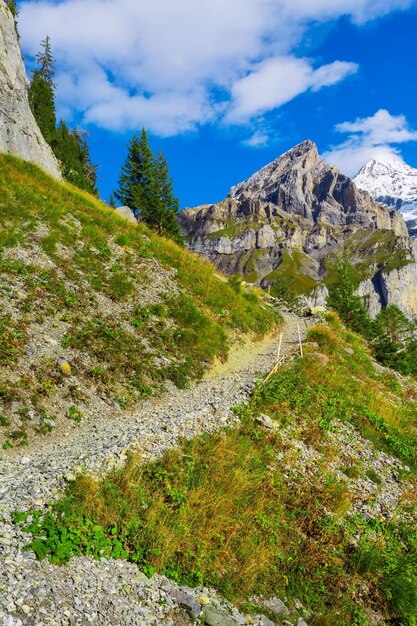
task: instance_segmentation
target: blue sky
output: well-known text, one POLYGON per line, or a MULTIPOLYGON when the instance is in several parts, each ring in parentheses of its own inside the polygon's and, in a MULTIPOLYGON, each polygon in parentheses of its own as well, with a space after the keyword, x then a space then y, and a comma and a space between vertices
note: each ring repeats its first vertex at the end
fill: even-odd
POLYGON ((397 155, 417 168, 417 0, 152 0, 28 0, 19 4, 22 45, 28 68, 32 67, 34 55, 46 34, 50 35, 56 60, 57 111, 69 124, 88 129, 93 161, 99 164, 100 190, 105 200, 116 186, 120 167, 126 155, 127 144, 134 131, 146 126, 155 152, 162 148, 167 157, 182 207, 223 199, 230 187, 305 138, 314 139, 325 158, 350 176, 370 158, 397 155))

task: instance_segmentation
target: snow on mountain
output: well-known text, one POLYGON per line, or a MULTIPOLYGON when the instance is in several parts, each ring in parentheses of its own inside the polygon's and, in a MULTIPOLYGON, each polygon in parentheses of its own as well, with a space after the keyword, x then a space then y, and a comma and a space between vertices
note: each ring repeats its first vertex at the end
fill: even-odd
POLYGON ((403 214, 411 235, 417 236, 417 170, 411 167, 399 159, 392 158, 381 161, 372 160, 365 164, 354 179, 356 186, 369 192, 372 197, 378 202, 399 211, 403 214))

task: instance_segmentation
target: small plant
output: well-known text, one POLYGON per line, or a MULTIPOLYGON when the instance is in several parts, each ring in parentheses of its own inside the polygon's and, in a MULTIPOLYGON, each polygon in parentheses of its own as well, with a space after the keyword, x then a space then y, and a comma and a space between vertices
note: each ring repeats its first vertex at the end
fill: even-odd
POLYGON ((38 424, 37 431, 42 434, 46 434, 52 431, 55 425, 55 419, 51 417, 45 412, 43 412, 40 416, 39 422, 38 424))
POLYGON ((27 438, 27 432, 24 430, 18 430, 20 429, 13 431, 10 434, 11 438, 15 441, 28 439, 27 438))
POLYGON ((371 468, 372 469, 370 469, 366 471, 366 475, 374 484, 379 485, 382 483, 382 480, 380 476, 376 471, 371 468))
POLYGON ((69 418, 74 420, 77 423, 81 423, 84 413, 74 405, 71 405, 68 410, 67 414, 69 418))
POLYGON ((7 427, 10 425, 10 420, 4 415, 0 414, 0 426, 7 427))
POLYGON ((2 446, 3 450, 6 450, 10 448, 13 448, 13 444, 8 440, 6 440, 3 444, 2 446))
POLYGON ((348 478, 355 479, 359 478, 361 475, 361 469, 359 465, 351 464, 341 468, 341 470, 348 478))

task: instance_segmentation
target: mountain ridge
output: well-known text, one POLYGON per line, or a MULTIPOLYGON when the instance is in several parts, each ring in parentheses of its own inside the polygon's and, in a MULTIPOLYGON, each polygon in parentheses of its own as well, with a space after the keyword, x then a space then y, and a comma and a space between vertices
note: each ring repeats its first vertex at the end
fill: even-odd
POLYGON ((320 158, 317 148, 311 140, 306 140, 285 153, 242 182, 232 187, 224 201, 184 210, 179 216, 180 224, 188 246, 191 250, 207 257, 227 274, 241 274, 245 281, 279 293, 294 288, 296 294, 312 296, 315 302, 323 303, 323 289, 319 298, 313 292, 331 280, 331 264, 340 252, 348 252, 360 269, 364 291, 367 295, 370 312, 374 315, 389 303, 396 304, 409 315, 417 315, 417 250, 410 238, 402 215, 397 210, 378 204, 368 192, 358 188, 353 181, 320 158))

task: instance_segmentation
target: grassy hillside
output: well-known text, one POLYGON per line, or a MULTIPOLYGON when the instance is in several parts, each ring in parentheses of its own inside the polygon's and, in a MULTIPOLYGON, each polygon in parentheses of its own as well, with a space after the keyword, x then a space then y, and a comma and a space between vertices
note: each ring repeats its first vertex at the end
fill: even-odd
POLYGON ((277 321, 277 314, 253 293, 239 293, 216 277, 212 266, 169 241, 155 235, 142 225, 135 226, 122 219, 104 204, 68 184, 58 183, 34 166, 9 156, 0 155, 0 440, 6 446, 27 442, 29 433, 49 431, 60 417, 78 421, 89 415, 98 401, 122 408, 161 389, 168 378, 181 387, 190 379, 199 377, 214 357, 226 358, 231 336, 237 333, 251 332, 261 335, 270 330, 277 321))
MULTIPOLYGON (((126 467, 98 480, 84 475, 69 485, 66 496, 46 514, 34 513, 29 528, 37 538, 31 546, 41 558, 47 555, 56 562, 64 562, 73 554, 110 555, 130 559, 148 573, 159 571, 187 585, 214 585, 227 597, 251 613, 266 611, 259 608, 263 596, 281 596, 295 615, 298 600, 312 615, 307 620, 310 626, 342 626, 380 624, 417 625, 417 387, 414 381, 374 365, 364 340, 344 329, 334 314, 328 314, 326 322, 310 329, 304 359, 295 359, 255 391, 250 405, 238 408, 241 424, 221 434, 206 434, 164 455, 159 461, 143 465, 138 457, 132 455, 126 467)), ((277 625, 281 621, 271 614, 277 625)))

